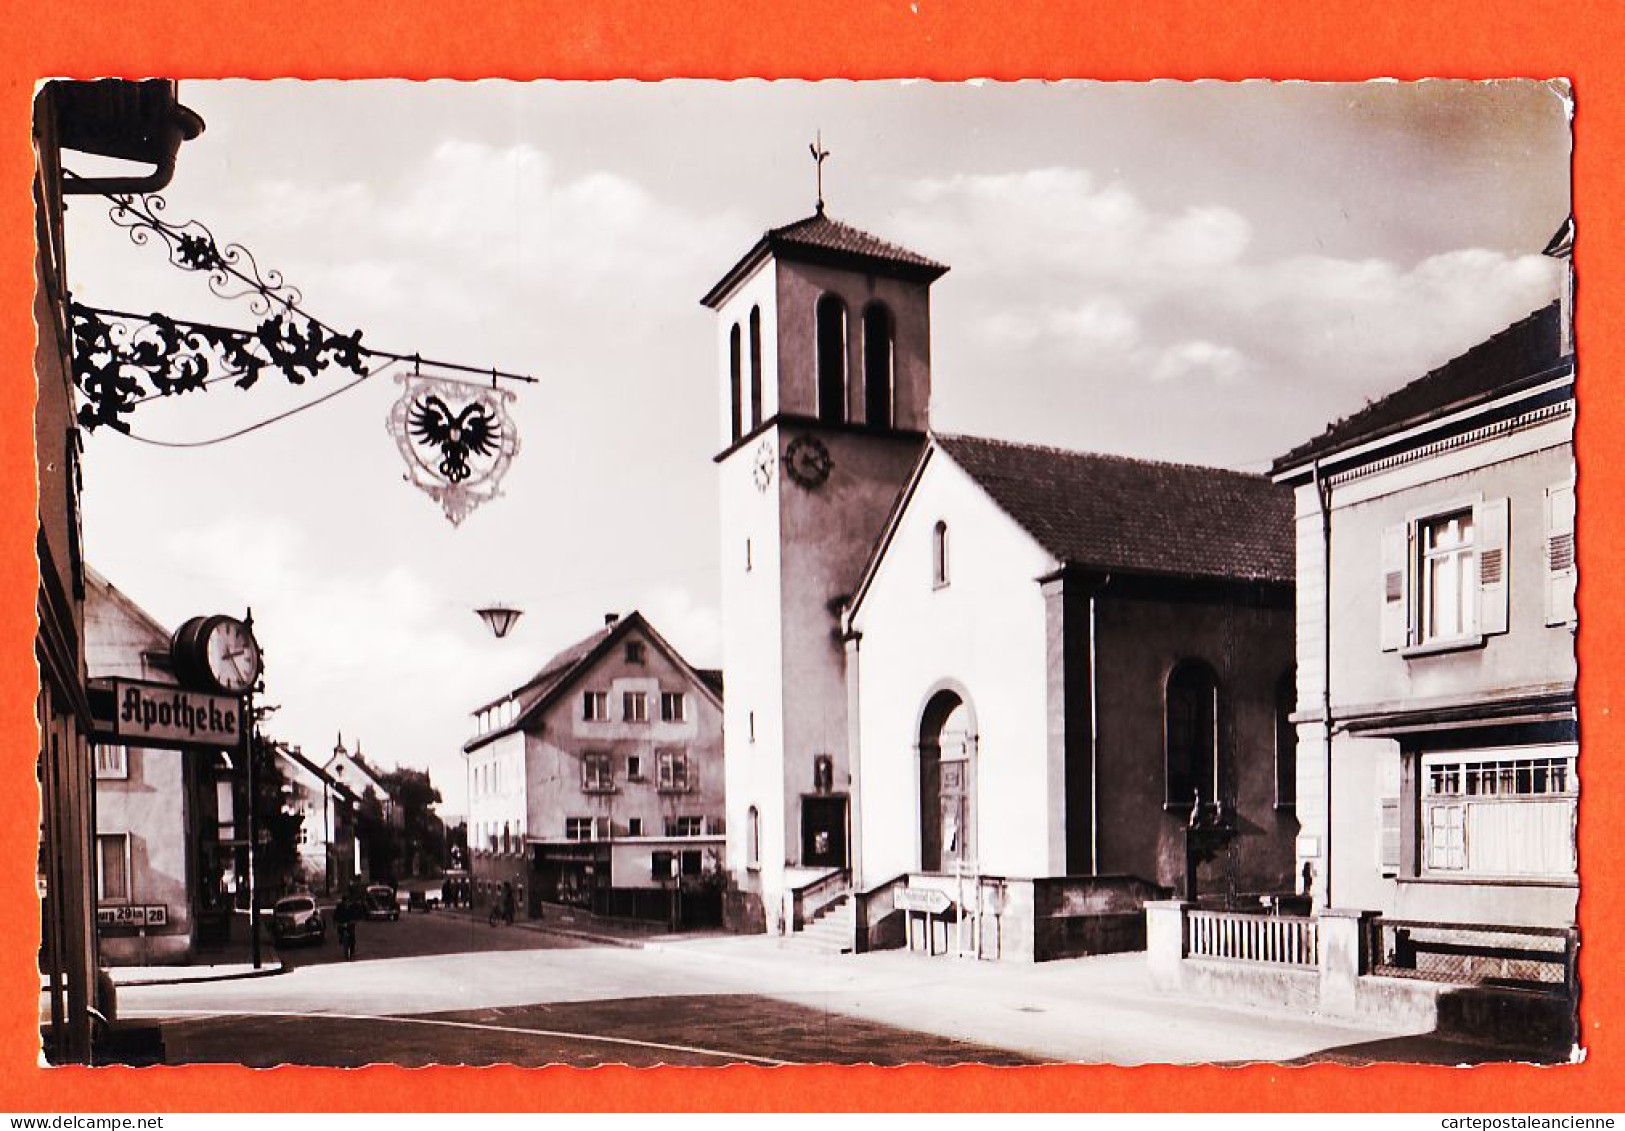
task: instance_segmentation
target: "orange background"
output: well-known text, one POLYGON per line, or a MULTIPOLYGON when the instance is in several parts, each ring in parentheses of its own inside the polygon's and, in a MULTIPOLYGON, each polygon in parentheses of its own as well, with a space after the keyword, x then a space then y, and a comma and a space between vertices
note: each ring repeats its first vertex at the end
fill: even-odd
POLYGON ((364 0, 272 4, 1 1, 0 126, 0 482, 0 934, 0 1108, 8 1111, 619 1109, 1276 1109, 1569 1111, 1625 1109, 1625 1046, 1612 1024, 1621 1017, 1619 824, 1625 812, 1613 781, 1621 726, 1612 709, 1625 652, 1609 563, 1620 560, 1621 536, 1608 500, 1619 496, 1622 459, 1610 460, 1625 414, 1623 339, 1608 309, 1621 298, 1622 180, 1621 6, 1610 0, 1490 0, 1431 4, 1336 0, 1293 6, 1280 0, 1143 0, 1130 4, 869 0, 694 4, 683 0, 503 4, 454 0, 425 4, 364 0), (32 382, 30 99, 39 77, 196 77, 639 78, 682 77, 1175 78, 1570 77, 1575 85, 1580 484, 1582 794, 1581 811, 1584 1064, 1558 1068, 1346 1068, 718 1069, 251 1070, 226 1067, 119 1069, 37 1068, 35 952, 38 918, 31 863, 36 852, 34 608, 32 382))

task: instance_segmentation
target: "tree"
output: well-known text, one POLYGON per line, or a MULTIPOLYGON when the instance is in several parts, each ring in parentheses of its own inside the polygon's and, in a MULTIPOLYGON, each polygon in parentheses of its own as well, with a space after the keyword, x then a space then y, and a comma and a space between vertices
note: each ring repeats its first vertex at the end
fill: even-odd
MULTIPOLYGON (((254 865, 256 891, 260 902, 277 897, 299 873, 298 842, 303 820, 302 814, 287 809, 289 784, 282 770, 277 741, 259 732, 256 727, 252 739, 252 754, 254 761, 254 786, 253 811, 256 833, 254 865)), ((239 805, 246 794, 247 784, 240 773, 235 779, 233 793, 239 805)), ((245 825, 238 835, 247 835, 245 825)))
POLYGON ((363 795, 356 820, 356 832, 365 854, 368 878, 373 881, 393 884, 397 877, 397 865, 402 856, 402 832, 390 818, 385 805, 386 799, 380 797, 370 786, 363 795))
POLYGON ((418 876, 437 873, 445 867, 447 843, 445 826, 433 809, 444 799, 425 771, 404 766, 380 775, 391 794, 398 812, 401 838, 401 859, 407 874, 418 876))

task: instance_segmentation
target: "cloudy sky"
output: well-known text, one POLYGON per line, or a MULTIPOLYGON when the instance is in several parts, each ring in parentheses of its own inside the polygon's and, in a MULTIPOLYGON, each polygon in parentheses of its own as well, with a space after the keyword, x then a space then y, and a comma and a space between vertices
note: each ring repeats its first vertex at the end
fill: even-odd
MULTIPOLYGON (((1537 254, 1569 210, 1569 119, 1562 94, 1538 83, 1401 85, 668 83, 547 84, 184 82, 181 93, 209 127, 182 151, 167 214, 200 220, 297 284, 311 313, 379 348, 534 374, 514 408, 523 446, 499 498, 455 528, 408 483, 384 420, 399 390, 386 373, 319 407, 230 442, 195 448, 158 447, 103 430, 87 438, 84 539, 92 564, 170 627, 197 613, 254 609, 278 736, 324 754, 340 731, 380 764, 428 766, 454 813, 466 804, 460 753, 472 707, 514 685, 611 611, 639 608, 698 665, 720 665, 715 454, 718 387, 711 314, 696 301, 763 230, 810 214, 815 194, 807 143, 822 130, 829 213, 952 265, 933 291, 933 426, 949 431, 1256 470, 1330 421, 1467 348, 1555 295, 1555 266, 1537 254), (509 639, 493 641, 471 610, 499 598, 527 611, 509 639)), ((69 217, 71 285, 82 302, 251 327, 255 318, 113 228, 95 198, 74 198, 69 217)), ((294 390, 272 376, 246 394, 228 386, 138 409, 135 434, 172 443, 217 437, 320 396, 349 379, 341 370, 294 390)))

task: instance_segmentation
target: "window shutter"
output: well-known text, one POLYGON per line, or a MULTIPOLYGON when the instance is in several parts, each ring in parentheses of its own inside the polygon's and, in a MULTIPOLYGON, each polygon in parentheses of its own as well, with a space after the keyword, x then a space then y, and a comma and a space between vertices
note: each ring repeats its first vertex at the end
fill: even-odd
POLYGON ((1399 796, 1379 798, 1379 865, 1381 874, 1385 876, 1395 876, 1399 873, 1401 853, 1401 806, 1399 796))
POLYGON ((1565 625, 1576 620, 1575 600, 1577 573, 1575 549, 1575 504, 1574 487, 1572 483, 1548 488, 1546 495, 1546 619, 1546 625, 1565 625))
POLYGON ((1509 504, 1506 498, 1483 500, 1474 507, 1474 536, 1479 578, 1478 591, 1478 631, 1484 635, 1508 632, 1508 538, 1509 504))
POLYGON ((1382 550, 1381 607, 1381 647, 1385 652, 1400 649, 1408 643, 1409 618, 1407 596, 1407 566, 1409 531, 1407 524, 1398 524, 1384 530, 1382 550))

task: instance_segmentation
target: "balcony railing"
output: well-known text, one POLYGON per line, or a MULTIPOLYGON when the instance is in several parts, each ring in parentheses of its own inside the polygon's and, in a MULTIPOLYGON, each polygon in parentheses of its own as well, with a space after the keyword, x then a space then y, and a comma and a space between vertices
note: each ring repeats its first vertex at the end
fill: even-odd
POLYGON ((1197 910, 1187 911, 1187 955, 1192 958, 1216 959, 1291 967, 1314 968, 1319 964, 1318 924, 1314 918, 1197 910))

